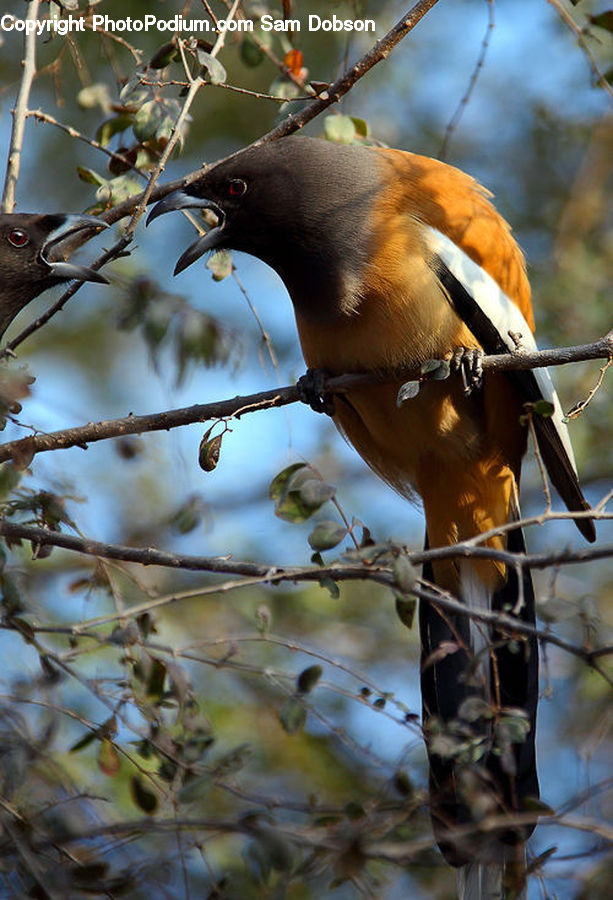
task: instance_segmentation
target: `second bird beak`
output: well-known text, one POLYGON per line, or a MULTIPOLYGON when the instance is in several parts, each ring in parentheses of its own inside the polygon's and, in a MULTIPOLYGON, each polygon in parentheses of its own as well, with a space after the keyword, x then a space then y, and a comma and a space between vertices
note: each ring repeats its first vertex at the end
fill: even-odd
POLYGON ((191 244, 182 255, 175 266, 174 272, 175 276, 189 266, 207 252, 218 247, 222 237, 225 223, 225 216, 223 210, 213 201, 193 196, 181 189, 173 192, 156 204, 152 209, 147 219, 147 226, 159 216, 172 211, 191 208, 211 209, 218 218, 218 224, 191 244))
POLYGON ((108 227, 107 223, 95 217, 86 215, 66 215, 62 223, 49 234, 40 252, 40 258, 51 270, 50 274, 64 280, 71 280, 88 281, 97 283, 108 284, 108 279, 101 273, 91 268, 66 261, 65 257, 69 255, 72 249, 71 243, 68 239, 82 231, 88 229, 108 227), (61 246, 64 242, 68 243, 66 247, 61 246))

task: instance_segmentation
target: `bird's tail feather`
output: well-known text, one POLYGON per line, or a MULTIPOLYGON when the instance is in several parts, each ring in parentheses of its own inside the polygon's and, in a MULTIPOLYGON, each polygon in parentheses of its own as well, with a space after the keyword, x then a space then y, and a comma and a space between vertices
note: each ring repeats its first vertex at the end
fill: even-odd
MULTIPOLYGON (((512 828, 497 834, 479 832, 479 821, 489 814, 513 813, 521 810, 525 797, 539 797, 534 744, 538 693, 538 656, 536 639, 493 629, 462 615, 450 615, 429 601, 420 603, 420 627, 422 646, 421 678, 423 710, 430 767, 430 797, 433 826, 437 841, 448 863, 459 868, 464 900, 501 897, 507 845, 522 844, 534 828, 512 828)), ((467 561, 460 566, 461 598, 469 608, 504 612, 533 625, 535 621, 534 594, 529 571, 510 568, 502 588, 489 593, 467 561)), ((524 538, 519 528, 508 533, 507 550, 525 554, 524 538)), ((427 564, 424 568, 425 579, 435 582, 433 568, 427 564)), ((519 847, 507 847, 516 864, 519 847)), ((512 518, 520 517, 516 508, 512 518)))
MULTIPOLYGON (((522 847, 519 853, 522 859, 518 860, 518 849, 498 843, 495 849, 495 855, 488 862, 478 861, 472 862, 457 869, 457 886, 458 900, 500 900, 511 895, 504 886, 510 881, 505 875, 509 868, 512 872, 511 882, 516 883, 518 864, 522 867, 525 875, 525 851, 522 847)), ((512 891, 513 900, 527 900, 527 887, 524 877, 522 886, 512 891)))

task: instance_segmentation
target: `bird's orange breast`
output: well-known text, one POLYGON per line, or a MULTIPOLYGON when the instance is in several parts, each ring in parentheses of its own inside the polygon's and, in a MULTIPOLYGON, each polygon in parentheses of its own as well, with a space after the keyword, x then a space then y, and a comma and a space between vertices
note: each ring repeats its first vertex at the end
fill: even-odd
MULTIPOLYGON (((309 366, 323 368, 332 374, 357 371, 387 372, 397 367, 411 367, 428 359, 448 357, 458 346, 479 347, 478 342, 455 312, 430 265, 423 225, 435 227, 451 239, 475 262, 483 267, 520 309, 533 328, 529 288, 522 255, 509 230, 480 187, 468 175, 433 160, 392 150, 380 151, 384 185, 370 215, 368 263, 363 270, 359 304, 354 312, 314 323, 296 315, 304 357, 309 366)), ((424 503, 431 546, 460 541, 506 522, 525 441, 518 423, 519 403, 512 388, 501 378, 489 378, 479 396, 465 397, 459 378, 453 376, 445 381, 425 383, 417 397, 397 407, 398 379, 353 390, 344 398, 336 398, 336 424, 365 460, 382 477, 405 494, 416 488, 424 503)), ((437 581, 452 590, 458 587, 454 567, 446 564, 437 571, 437 581)), ((501 566, 482 564, 481 580, 494 585, 505 571, 501 566)), ((496 539, 493 546, 503 546, 503 540, 496 539)))

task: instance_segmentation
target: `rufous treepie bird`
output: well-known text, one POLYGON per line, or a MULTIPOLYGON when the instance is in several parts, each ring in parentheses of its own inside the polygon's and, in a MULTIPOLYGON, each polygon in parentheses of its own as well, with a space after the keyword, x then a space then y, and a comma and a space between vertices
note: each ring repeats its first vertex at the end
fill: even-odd
POLYGON ((108 280, 104 275, 90 268, 64 261, 68 248, 61 246, 70 238, 85 229, 107 227, 106 222, 89 215, 8 213, 0 215, 0 338, 20 311, 32 300, 48 288, 72 280, 88 281, 107 284, 108 280))
MULTIPOLYGON (((545 369, 487 375, 479 381, 479 355, 535 348, 533 315, 524 258, 507 225, 489 200, 489 193, 468 175, 440 161, 397 150, 340 145, 301 136, 249 148, 206 170, 201 177, 157 203, 149 219, 171 210, 196 207, 214 211, 219 223, 185 250, 174 272, 180 272, 208 250, 241 250, 263 259, 281 276, 292 300, 306 365, 334 375, 353 372, 391 373, 439 358, 458 363, 466 376, 425 381, 417 396, 398 404, 399 377, 365 385, 333 398, 333 421, 374 471, 408 498, 417 490, 425 510, 427 547, 437 549, 489 533, 483 544, 494 551, 526 552, 519 528, 490 533, 519 519, 518 493, 521 464, 527 441, 524 404, 545 398, 553 408, 552 416, 533 416, 542 458, 556 488, 571 511, 590 509, 579 486, 573 454, 557 395, 545 369)), ((537 644, 533 637, 487 627, 466 616, 446 613, 433 602, 420 602, 422 715, 430 765, 431 814, 437 840, 448 862, 459 868, 459 892, 465 898, 500 897, 503 874, 522 869, 523 843, 535 825, 478 833, 478 822, 487 814, 521 813, 527 799, 539 797, 534 745, 539 678, 537 644)), ((424 576, 474 610, 503 611, 532 626, 535 621, 534 596, 529 571, 508 567, 498 558, 438 560, 425 567, 424 576)), ((592 520, 584 516, 574 520, 588 541, 596 538, 592 520)))

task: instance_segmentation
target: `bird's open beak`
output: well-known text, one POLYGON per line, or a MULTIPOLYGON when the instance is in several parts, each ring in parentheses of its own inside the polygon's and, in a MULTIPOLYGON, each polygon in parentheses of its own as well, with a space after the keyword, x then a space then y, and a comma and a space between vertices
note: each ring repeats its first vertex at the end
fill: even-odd
POLYGON ((147 219, 147 226, 158 216, 171 211, 192 208, 211 209, 218 218, 218 224, 191 244, 178 261, 174 270, 175 276, 201 257, 204 253, 217 248, 222 238, 225 224, 225 215, 222 209, 213 201, 193 196, 181 189, 173 192, 156 204, 152 209, 147 219))
POLYGON ((42 262, 51 269, 50 275, 64 280, 77 280, 108 284, 108 279, 102 274, 94 269, 65 261, 72 248, 69 243, 65 248, 62 244, 79 232, 88 229, 108 227, 107 223, 93 216, 85 215, 65 215, 62 223, 49 234, 40 251, 39 257, 42 262))

